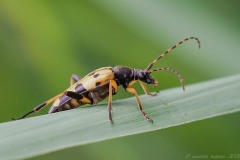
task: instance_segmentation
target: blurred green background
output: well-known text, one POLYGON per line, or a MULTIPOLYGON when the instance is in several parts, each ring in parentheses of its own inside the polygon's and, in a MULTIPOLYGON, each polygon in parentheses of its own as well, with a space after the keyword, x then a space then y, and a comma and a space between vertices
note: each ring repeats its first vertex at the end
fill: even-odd
MULTIPOLYGON (((0 82, 1 86, 0 93, 1 106, 0 111, 0 122, 6 122, 12 117, 18 117, 30 110, 38 104, 62 91, 68 87, 71 74, 75 73, 82 76, 95 69, 106 66, 126 65, 135 68, 144 68, 161 53, 180 40, 190 36, 196 36, 201 40, 202 46, 201 50, 197 49, 196 41, 190 41, 175 50, 158 63, 154 67, 169 67, 176 68, 184 77, 186 84, 190 84, 239 73, 240 47, 240 18, 239 1, 227 0, 196 1, 186 0, 182 1, 134 0, 108 1, 110 0, 75 1, 51 0, 0 0, 0 71, 1 75, 0 82)), ((240 113, 233 114, 219 117, 189 124, 153 132, 130 136, 63 150, 30 159, 113 159, 117 160, 126 159, 136 160, 145 159, 185 159, 187 155, 221 155, 240 154, 240 128, 239 124, 240 118, 240 113)), ((158 89, 165 89, 179 86, 178 79, 170 72, 161 72, 154 75, 160 82, 158 89)), ((121 89, 114 99, 119 99, 132 96, 121 89)), ((47 109, 43 109, 38 115, 47 113, 47 109)), ((139 94, 144 93, 136 84, 139 94)), ((155 88, 149 87, 152 92, 155 88)), ((183 94, 180 89, 178 94, 183 94)))

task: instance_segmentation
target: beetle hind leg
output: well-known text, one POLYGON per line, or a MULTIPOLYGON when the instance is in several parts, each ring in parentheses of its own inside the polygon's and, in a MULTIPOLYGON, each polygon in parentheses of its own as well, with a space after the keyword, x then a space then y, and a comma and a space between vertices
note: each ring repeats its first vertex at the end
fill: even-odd
POLYGON ((33 110, 29 112, 22 116, 23 117, 17 118, 10 118, 13 120, 18 120, 22 119, 31 114, 35 112, 34 110, 33 110))
POLYGON ((17 120, 22 119, 26 117, 32 113, 37 112, 44 107, 53 102, 58 98, 62 96, 64 93, 60 93, 62 94, 59 94, 56 96, 42 103, 37 106, 31 111, 25 114, 21 117, 16 119, 14 118, 10 118, 13 120, 17 120))

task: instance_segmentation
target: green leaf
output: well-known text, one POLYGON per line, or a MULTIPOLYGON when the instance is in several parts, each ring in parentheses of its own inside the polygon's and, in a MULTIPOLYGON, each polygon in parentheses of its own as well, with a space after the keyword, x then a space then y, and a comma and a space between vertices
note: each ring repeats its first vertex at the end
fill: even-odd
POLYGON ((119 137, 157 130, 208 118, 231 113, 236 112, 240 110, 240 100, 239 96, 240 84, 240 75, 237 75, 228 77, 192 85, 187 86, 185 92, 181 92, 181 88, 177 88, 161 91, 158 95, 153 97, 144 95, 140 97, 146 113, 154 120, 153 124, 145 120, 138 109, 135 97, 122 100, 113 101, 113 115, 114 125, 110 124, 107 115, 107 104, 101 104, 94 107, 89 107, 81 108, 59 113, 40 116, 0 124, 0 159, 19 159, 37 156, 43 154, 70 147, 82 145, 119 137))

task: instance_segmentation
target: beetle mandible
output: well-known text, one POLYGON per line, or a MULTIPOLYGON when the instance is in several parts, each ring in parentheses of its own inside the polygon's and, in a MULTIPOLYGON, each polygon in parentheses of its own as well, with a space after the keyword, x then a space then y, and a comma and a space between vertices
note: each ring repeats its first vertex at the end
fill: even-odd
POLYGON ((197 40, 199 49, 200 47, 200 42, 198 38, 194 37, 189 37, 177 43, 173 46, 164 52, 148 65, 146 69, 133 69, 126 66, 106 67, 101 68, 94 71, 81 78, 76 75, 72 75, 70 82, 70 87, 63 92, 52 98, 42 103, 36 107, 31 111, 27 113, 18 119, 22 119, 32 113, 37 112, 44 107, 52 103, 53 103, 48 113, 53 113, 73 109, 86 104, 96 104, 101 101, 108 97, 109 97, 108 104, 108 109, 109 119, 111 123, 113 123, 112 116, 112 95, 116 94, 119 86, 122 86, 126 91, 135 95, 138 103, 139 108, 142 114, 148 121, 153 122, 153 121, 144 111, 137 92, 132 86, 135 82, 139 82, 145 93, 152 96, 157 95, 149 92, 145 84, 151 84, 154 86, 158 86, 158 82, 150 75, 154 72, 165 70, 168 70, 174 73, 178 78, 184 91, 184 81, 180 73, 176 70, 172 68, 166 67, 151 69, 155 63, 179 45, 191 39, 197 40))

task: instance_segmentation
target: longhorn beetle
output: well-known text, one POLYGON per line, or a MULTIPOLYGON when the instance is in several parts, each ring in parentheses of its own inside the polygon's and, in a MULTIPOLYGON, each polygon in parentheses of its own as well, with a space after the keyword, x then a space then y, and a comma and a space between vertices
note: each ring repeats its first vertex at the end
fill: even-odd
POLYGON ((52 98, 42 103, 36 107, 31 111, 27 113, 18 119, 22 119, 34 112, 37 112, 44 107, 52 103, 53 103, 48 113, 53 113, 73 109, 86 104, 96 104, 101 101, 108 97, 109 97, 108 104, 108 114, 110 122, 113 123, 112 118, 112 95, 116 94, 119 86, 122 86, 126 92, 129 92, 135 95, 138 103, 139 108, 142 114, 148 121, 153 122, 153 120, 145 113, 143 109, 137 92, 132 86, 135 82, 139 82, 144 91, 148 95, 154 96, 157 94, 151 94, 148 90, 145 84, 152 84, 154 87, 158 85, 158 81, 151 77, 152 73, 157 71, 168 70, 174 73, 178 78, 184 91, 184 81, 180 73, 176 70, 172 68, 166 67, 151 69, 155 63, 179 45, 191 39, 197 40, 199 49, 200 47, 200 42, 198 38, 193 37, 189 37, 175 44, 175 45, 164 52, 148 65, 146 69, 133 69, 126 66, 106 67, 101 68, 94 71, 81 78, 76 75, 72 75, 70 82, 70 87, 63 92, 52 98))

